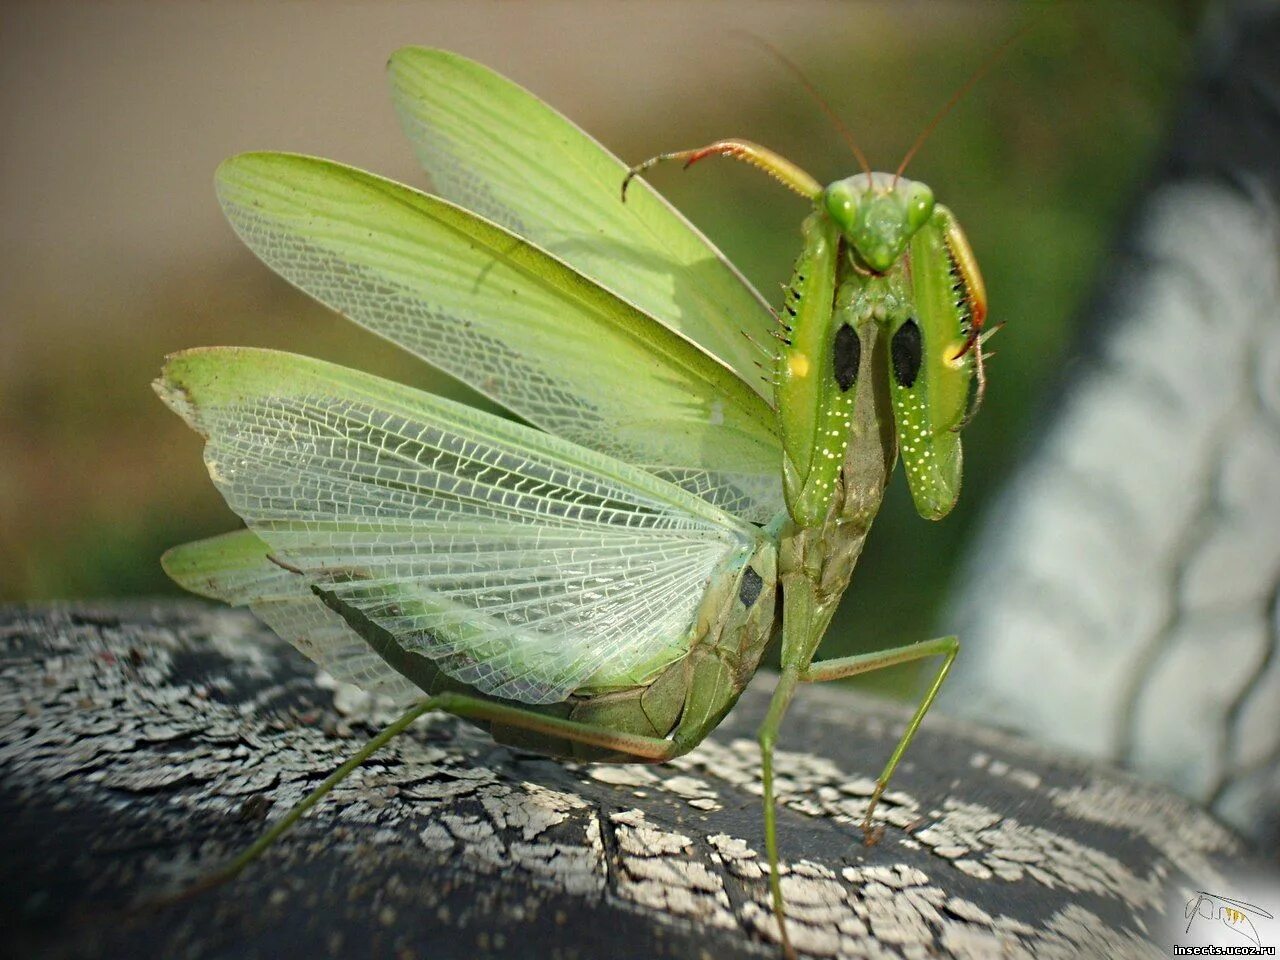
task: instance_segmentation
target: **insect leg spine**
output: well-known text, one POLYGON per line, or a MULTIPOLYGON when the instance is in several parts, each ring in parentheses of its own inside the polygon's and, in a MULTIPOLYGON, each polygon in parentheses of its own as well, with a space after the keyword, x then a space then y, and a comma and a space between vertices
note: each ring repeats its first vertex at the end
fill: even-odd
MULTIPOLYGON (((743 336, 765 357, 772 363, 776 364, 777 358, 777 351, 768 348, 757 341, 745 330, 740 330, 743 336)), ((762 364, 757 361, 752 361, 759 367, 763 368, 762 364)))

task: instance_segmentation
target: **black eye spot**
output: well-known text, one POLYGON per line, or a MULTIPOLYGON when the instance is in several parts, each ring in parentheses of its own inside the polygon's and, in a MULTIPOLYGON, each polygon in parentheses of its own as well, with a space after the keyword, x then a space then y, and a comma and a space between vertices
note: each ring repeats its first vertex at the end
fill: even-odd
POLYGON ((922 341, 920 328, 912 317, 906 321, 893 336, 891 343, 891 357, 894 376, 896 381, 901 387, 910 388, 916 380, 922 363, 922 341))
POLYGON ((743 575, 740 585, 739 599, 746 608, 750 608, 757 600, 763 590, 763 578, 751 567, 747 567, 743 575))
POLYGON ((847 392, 856 381, 859 370, 861 357, 861 346, 859 337, 853 327, 845 323, 837 332, 834 339, 833 362, 835 379, 842 392, 847 392))

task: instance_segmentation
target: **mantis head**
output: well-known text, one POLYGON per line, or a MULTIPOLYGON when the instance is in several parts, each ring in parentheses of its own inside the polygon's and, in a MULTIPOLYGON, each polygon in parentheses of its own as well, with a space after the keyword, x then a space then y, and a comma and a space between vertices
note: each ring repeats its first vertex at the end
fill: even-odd
POLYGON ((913 235, 930 219, 935 205, 933 191, 925 184, 885 173, 856 174, 833 183, 822 192, 821 204, 863 263, 876 273, 884 273, 901 257, 913 235))

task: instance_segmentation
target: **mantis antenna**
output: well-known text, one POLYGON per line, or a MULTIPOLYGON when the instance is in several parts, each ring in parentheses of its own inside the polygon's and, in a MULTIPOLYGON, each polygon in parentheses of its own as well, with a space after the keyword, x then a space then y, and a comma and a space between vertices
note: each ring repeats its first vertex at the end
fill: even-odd
POLYGON ((975 85, 998 63, 1009 50, 1039 23, 1039 19, 1012 34, 973 72, 929 122, 905 155, 894 175, 893 188, 897 185, 899 179, 915 155, 929 138, 940 123, 975 85))
POLYGON ((870 181, 872 170, 865 155, 856 142, 849 128, 796 63, 769 41, 743 29, 735 32, 751 40, 773 56, 796 77, 808 94, 823 111, 831 121, 843 138, 870 181))

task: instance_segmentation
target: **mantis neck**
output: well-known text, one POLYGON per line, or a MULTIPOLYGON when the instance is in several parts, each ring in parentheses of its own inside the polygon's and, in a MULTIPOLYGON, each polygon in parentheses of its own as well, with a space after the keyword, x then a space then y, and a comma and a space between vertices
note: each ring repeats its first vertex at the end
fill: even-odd
POLYGON ((879 323, 869 320, 858 327, 862 345, 862 367, 868 375, 859 377, 848 446, 831 508, 823 524, 802 528, 789 521, 780 540, 779 577, 784 599, 784 630, 782 663, 806 666, 811 661, 850 579, 882 500, 883 493, 898 456, 888 382, 889 370, 886 339, 879 323))

